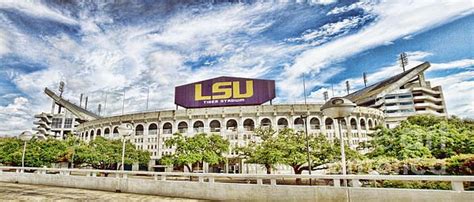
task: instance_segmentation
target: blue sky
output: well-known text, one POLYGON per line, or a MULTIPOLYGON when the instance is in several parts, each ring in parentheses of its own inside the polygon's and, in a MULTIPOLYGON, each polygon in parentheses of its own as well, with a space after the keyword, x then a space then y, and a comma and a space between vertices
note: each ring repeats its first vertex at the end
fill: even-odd
POLYGON ((2 124, 0 135, 14 135, 32 126, 33 114, 50 110, 51 102, 43 93, 43 87, 56 89, 61 80, 66 82, 65 96, 77 104, 81 92, 89 96, 89 106, 94 111, 107 98, 106 115, 121 114, 122 92, 126 92, 126 114, 145 109, 146 91, 150 89, 150 109, 173 109, 174 86, 223 75, 271 79, 277 80, 277 103, 299 103, 303 100, 302 79, 304 74, 308 88, 308 101, 313 102, 322 102, 322 93, 334 86, 336 96, 344 94, 344 81, 349 80, 354 90, 362 88, 362 72, 368 72, 369 83, 373 83, 402 71, 395 59, 400 52, 408 52, 410 68, 427 60, 433 65, 426 75, 433 85, 442 85, 448 106, 448 114, 474 118, 474 2, 467 0, 344 1, 330 0, 296 1, 282 3, 256 2, 234 3, 173 3, 169 1, 137 1, 114 3, 85 1, 79 3, 60 1, 24 1, 2 0, 0 4, 0 120, 2 124))

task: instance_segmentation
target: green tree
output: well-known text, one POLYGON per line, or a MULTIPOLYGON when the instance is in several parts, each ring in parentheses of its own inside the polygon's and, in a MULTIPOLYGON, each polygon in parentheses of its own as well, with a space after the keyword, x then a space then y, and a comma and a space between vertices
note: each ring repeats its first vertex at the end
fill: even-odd
POLYGON ((284 153, 281 149, 280 143, 278 141, 280 140, 275 136, 276 132, 271 129, 263 129, 259 128, 255 130, 255 135, 262 140, 258 142, 250 142, 247 146, 236 149, 240 154, 241 157, 246 158, 246 163, 251 163, 260 164, 264 166, 266 170, 267 174, 271 174, 272 170, 276 164, 281 163, 283 160, 284 153))
POLYGON ((13 166, 21 165, 21 159, 23 143, 22 141, 16 138, 12 138, 8 137, 9 138, 0 138, 0 164, 6 165, 13 166))
MULTIPOLYGON (((98 136, 87 144, 82 142, 76 143, 74 148, 75 152, 74 158, 74 162, 76 165, 83 164, 89 165, 97 169, 117 169, 117 165, 121 162, 122 146, 122 140, 108 140, 102 137, 98 136)), ((146 164, 150 159, 150 153, 147 151, 137 150, 134 145, 127 141, 125 147, 125 164, 134 164, 132 163, 146 164)))
POLYGON ((162 159, 162 163, 169 165, 185 166, 189 171, 193 171, 192 165, 197 164, 198 167, 202 166, 204 161, 212 165, 217 164, 225 160, 224 153, 228 151, 229 147, 229 142, 223 138, 219 135, 214 134, 210 135, 203 133, 190 137, 186 137, 179 133, 175 133, 172 138, 165 141, 165 145, 168 147, 174 147, 175 150, 173 154, 164 156, 162 159))
MULTIPOLYGON (((62 141, 54 139, 41 140, 33 139, 28 141, 25 153, 25 166, 36 167, 49 166, 53 163, 61 162, 66 146, 62 141)), ((15 138, 2 138, 0 142, 0 163, 7 165, 17 166, 21 166, 21 161, 23 149, 24 142, 19 139, 15 138)))
MULTIPOLYGON (((272 167, 277 164, 285 164, 291 166, 295 174, 301 174, 303 170, 308 170, 308 157, 305 134, 301 132, 296 132, 291 129, 285 129, 281 130, 277 133, 271 129, 257 129, 256 134, 262 141, 254 142, 245 147, 240 149, 242 155, 247 158, 247 162, 261 164, 267 169, 267 173, 270 174, 272 167)), ((315 170, 319 166, 332 162, 340 160, 340 150, 339 143, 336 139, 334 144, 321 135, 309 136, 308 141, 310 149, 310 157, 312 164, 312 170, 315 170)), ((348 159, 361 158, 362 155, 346 146, 346 155, 348 159)))
POLYGON ((384 156, 393 157, 400 159, 404 159, 422 157, 434 157, 440 159, 449 157, 460 154, 467 154, 474 153, 474 124, 469 121, 464 121, 455 117, 448 119, 425 115, 419 115, 410 117, 404 121, 397 127, 393 129, 380 128, 377 132, 373 134, 373 139, 371 143, 373 150, 368 156, 372 157, 384 156))

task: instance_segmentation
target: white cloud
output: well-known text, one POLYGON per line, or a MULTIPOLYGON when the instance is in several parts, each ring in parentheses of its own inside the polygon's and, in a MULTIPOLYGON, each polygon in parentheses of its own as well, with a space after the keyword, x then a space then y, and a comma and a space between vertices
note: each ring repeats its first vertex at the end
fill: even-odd
POLYGON ((474 68, 474 59, 461 59, 463 60, 458 60, 445 63, 433 63, 432 62, 431 67, 428 71, 436 71, 452 69, 471 68, 469 69, 473 70, 474 68))
POLYGON ((332 15, 344 13, 359 8, 364 10, 368 12, 372 10, 373 6, 375 3, 371 1, 366 0, 362 0, 362 1, 357 2, 347 6, 337 7, 336 7, 327 13, 327 15, 332 15))
MULTIPOLYGON (((182 9, 169 16, 161 22, 149 21, 130 25, 114 24, 112 16, 100 9, 96 10, 92 13, 86 9, 79 9, 77 20, 64 13, 42 4, 20 2, 9 5, 0 3, 5 8, 18 10, 33 17, 44 18, 80 27, 80 39, 66 33, 44 36, 33 35, 15 27, 15 23, 0 17, 0 49, 0 53, 14 52, 21 57, 44 65, 46 69, 24 74, 12 74, 11 79, 20 91, 35 100, 21 104, 21 100, 12 100, 12 106, 27 106, 29 110, 28 115, 48 110, 52 102, 43 94, 43 88, 48 87, 55 90, 60 80, 66 81, 66 91, 64 96, 77 103, 80 92, 89 97, 89 109, 95 111, 100 102, 104 110, 105 95, 107 95, 107 115, 120 114, 122 107, 122 92, 126 92, 125 113, 144 110, 147 89, 150 88, 150 109, 165 109, 173 108, 174 86, 222 75, 248 77, 260 77, 271 74, 277 81, 278 88, 283 90, 279 95, 279 101, 300 100, 298 96, 302 95, 301 80, 302 73, 307 73, 307 90, 317 85, 325 85, 326 81, 344 70, 342 66, 329 66, 337 61, 367 49, 448 21, 469 8, 462 8, 456 5, 430 5, 417 2, 405 6, 415 8, 405 8, 402 3, 384 2, 379 6, 368 2, 359 3, 333 12, 346 12, 352 9, 361 8, 379 17, 375 23, 353 35, 341 38, 319 47, 290 44, 260 36, 262 32, 268 31, 278 19, 271 18, 275 12, 286 12, 286 4, 259 3, 255 4, 235 4, 212 6, 203 10, 189 9, 182 9), (398 16, 407 15, 416 15, 414 20, 405 21, 398 16), (434 16, 423 7, 441 13, 434 16), (390 11, 399 9, 404 12, 398 15, 390 11), (186 64, 193 62, 205 64, 193 66, 186 64), (307 50, 295 58, 302 50, 307 50), (279 68, 285 68, 283 74, 279 68)), ((360 24, 365 18, 355 17, 324 25, 319 29, 312 29, 299 38, 309 41, 315 38, 343 34, 360 24)), ((374 73, 368 77, 373 81, 401 71, 397 65, 378 74, 374 73)), ((31 120, 23 116, 12 121, 11 131, 19 129, 20 121, 28 129, 31 125, 31 120)), ((331 87, 326 85, 323 89, 310 94, 308 101, 317 101, 322 98, 322 92, 331 87)), ((430 53, 409 53, 412 59, 427 57, 430 53)), ((335 1, 315 1, 316 4, 329 4, 335 1)), ((336 94, 343 93, 343 89, 335 86, 336 94)), ((361 82, 355 79, 353 86, 360 86, 361 82)), ((12 114, 23 113, 20 111, 7 111, 12 114)), ((6 108, 12 108, 9 104, 6 108)))
POLYGON ((7 35, 6 31, 2 30, 0 30, 0 56, 10 52, 9 43, 7 40, 7 35))
POLYGON ((12 136, 20 134, 23 130, 27 130, 30 128, 25 128, 26 123, 32 123, 33 118, 31 115, 32 112, 29 108, 29 104, 30 104, 28 99, 23 97, 16 97, 11 104, 9 104, 6 106, 0 106, 0 122, 4 123, 0 129, 0 136, 12 136))
POLYGON ((474 118, 474 80, 471 79, 474 78, 474 71, 468 71, 450 75, 438 77, 431 79, 431 82, 433 86, 441 85, 443 89, 443 92, 447 107, 448 114, 452 115, 456 115, 461 117, 465 117, 474 118))
POLYGON ((53 20, 64 23, 71 24, 75 24, 76 20, 56 10, 46 6, 42 4, 38 1, 27 1, 7 0, 4 0, 0 1, 0 8, 7 9, 14 9, 27 14, 30 15, 34 16, 48 19, 53 20))
POLYGON ((290 97, 300 96, 296 88, 300 76, 306 72, 319 72, 333 63, 376 46, 382 45, 407 35, 416 33, 453 20, 473 12, 474 5, 467 1, 412 1, 408 2, 400 1, 385 1, 374 6, 373 11, 378 17, 374 23, 355 34, 340 38, 325 44, 303 52, 295 60, 294 64, 290 67, 286 69, 283 75, 285 78, 282 90, 290 97))
POLYGON ((336 36, 341 36, 346 34, 352 29, 358 26, 372 17, 370 16, 356 16, 352 17, 346 18, 337 22, 331 23, 326 24, 320 27, 316 30, 308 30, 303 33, 301 37, 287 39, 291 42, 295 41, 311 42, 311 45, 319 45, 327 41, 332 40, 336 36))

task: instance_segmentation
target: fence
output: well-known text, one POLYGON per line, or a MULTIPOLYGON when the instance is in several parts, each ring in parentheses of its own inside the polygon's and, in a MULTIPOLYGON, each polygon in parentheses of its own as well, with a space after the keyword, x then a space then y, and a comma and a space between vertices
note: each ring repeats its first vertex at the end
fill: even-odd
POLYGON ((293 200, 313 200, 316 195, 322 200, 328 200, 337 195, 341 200, 363 198, 369 194, 390 199, 419 200, 443 199, 450 200, 456 199, 460 200, 474 198, 474 192, 464 190, 464 183, 468 184, 474 181, 474 176, 419 176, 385 175, 311 175, 277 174, 266 175, 258 174, 235 174, 164 172, 134 171, 98 170, 90 169, 71 169, 20 167, 0 167, 0 181, 40 184, 69 187, 140 193, 218 200, 233 200, 237 199, 262 200, 284 199, 293 200), (450 182, 452 190, 430 190, 362 187, 364 181, 383 181, 385 180, 450 182), (297 179, 329 182, 326 186, 292 185, 284 184, 285 181, 297 179), (300 193, 291 197, 287 194, 293 191, 300 193), (127 182, 127 186, 119 184, 127 182), (347 182, 347 188, 343 185, 347 182))

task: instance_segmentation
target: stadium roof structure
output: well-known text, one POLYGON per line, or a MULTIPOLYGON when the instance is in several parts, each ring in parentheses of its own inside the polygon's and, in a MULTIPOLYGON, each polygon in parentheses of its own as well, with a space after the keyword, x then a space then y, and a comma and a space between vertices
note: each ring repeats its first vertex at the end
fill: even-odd
POLYGON ((410 82, 417 79, 419 75, 423 73, 424 71, 430 67, 430 62, 425 62, 397 75, 391 77, 369 86, 344 97, 361 106, 369 106, 373 103, 375 103, 376 99, 384 96, 410 82))
POLYGON ((101 117, 75 104, 68 101, 57 95, 52 91, 47 88, 45 88, 44 92, 50 97, 53 99, 55 103, 65 108, 81 120, 85 121, 89 121, 97 119, 101 117))

